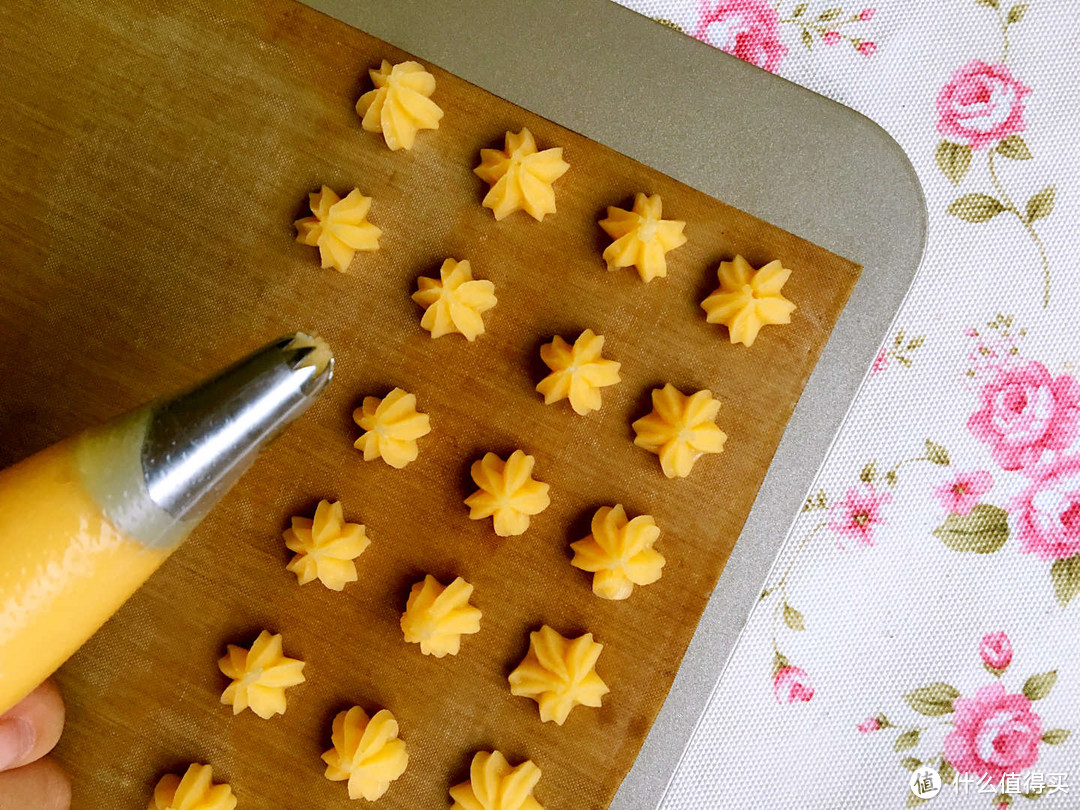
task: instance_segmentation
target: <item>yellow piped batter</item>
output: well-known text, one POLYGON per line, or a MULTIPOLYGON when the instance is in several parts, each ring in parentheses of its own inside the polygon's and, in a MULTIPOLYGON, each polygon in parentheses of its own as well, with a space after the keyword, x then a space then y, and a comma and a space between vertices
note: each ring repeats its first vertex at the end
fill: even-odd
POLYGON ((433 339, 451 333, 461 333, 470 343, 486 330, 481 315, 494 307, 497 302, 492 281, 473 279, 470 261, 447 258, 440 267, 440 278, 419 277, 416 291, 411 298, 425 310, 421 323, 422 328, 430 332, 433 339))
POLYGON ((661 534, 651 515, 640 515, 628 520, 624 507, 617 503, 614 507, 604 506, 598 509, 591 520, 591 534, 571 544, 574 554, 572 565, 593 574, 592 591, 601 598, 612 600, 623 600, 630 596, 635 585, 642 586, 653 583, 660 579, 666 558, 652 547, 661 534))
POLYGON ((437 129, 444 112, 430 97, 436 88, 435 77, 416 61, 407 61, 394 65, 384 59, 379 69, 368 70, 375 89, 362 94, 356 105, 356 111, 362 118, 362 125, 365 130, 382 134, 387 145, 393 151, 412 148, 418 131, 422 129, 437 129))
POLYGON ((683 232, 686 222, 662 219, 662 201, 659 195, 648 196, 643 193, 637 193, 631 211, 612 206, 607 208, 607 218, 600 221, 599 225, 615 241, 602 252, 609 271, 632 266, 636 267, 641 279, 646 282, 658 277, 665 277, 667 273, 666 253, 686 243, 687 239, 683 232))
POLYGON ((569 164, 563 160, 561 147, 538 151, 534 137, 526 127, 518 133, 506 132, 504 149, 481 149, 481 164, 474 169, 474 173, 491 186, 483 201, 483 206, 491 209, 497 221, 522 209, 540 222, 545 216, 556 212, 556 207, 553 183, 569 169, 569 164))
POLYGON ((147 810, 234 810, 237 804, 237 800, 228 784, 214 784, 212 780, 212 769, 210 765, 190 764, 182 778, 175 774, 165 774, 157 784, 147 810))
POLYGON ((671 478, 688 476, 696 460, 702 455, 722 452, 727 436, 714 422, 721 404, 706 389, 687 396, 669 383, 662 388, 652 390, 653 411, 649 414, 635 421, 632 426, 636 434, 635 445, 658 455, 664 475, 671 478))
POLYGON ((260 718, 267 719, 286 711, 285 689, 304 682, 305 678, 302 672, 305 665, 303 661, 284 656, 282 648, 282 635, 262 631, 249 650, 233 645, 227 645, 227 654, 219 660, 218 665, 222 673, 233 680, 221 695, 221 703, 232 706, 234 716, 249 707, 260 718))
POLYGON ((474 590, 472 586, 459 576, 446 587, 431 575, 426 575, 424 580, 413 585, 400 623, 406 642, 419 644, 422 654, 441 658, 447 655, 456 655, 460 649, 461 635, 478 633, 480 628, 481 611, 468 603, 474 590))
POLYGON ((470 509, 470 518, 477 521, 492 516, 495 533, 501 537, 521 535, 527 530, 531 516, 538 514, 550 505, 549 485, 532 479, 535 458, 516 449, 505 462, 491 451, 471 466, 471 475, 479 489, 466 499, 465 503, 470 509))
POLYGON ((318 246, 322 268, 334 268, 340 272, 346 272, 357 251, 373 252, 379 249, 378 241, 383 231, 366 220, 372 200, 354 189, 343 199, 324 184, 319 192, 309 193, 309 203, 313 215, 293 222, 298 232, 296 241, 309 246, 318 246))
POLYGON ((620 363, 601 357, 605 338, 597 335, 590 329, 586 329, 575 341, 572 346, 559 336, 555 336, 551 343, 545 344, 540 349, 541 358, 551 371, 535 388, 544 398, 545 404, 552 404, 568 397, 572 408, 579 416, 601 408, 600 388, 620 383, 620 363))
POLYGON ((594 641, 591 632, 572 640, 566 638, 545 624, 541 629, 530 634, 530 648, 524 660, 509 676, 512 695, 533 698, 538 704, 542 722, 552 721, 561 726, 575 706, 601 707, 601 697, 611 691, 595 671, 596 662, 604 646, 594 641))
POLYGON ((398 738, 399 725, 390 710, 381 710, 371 717, 359 706, 337 713, 332 726, 332 748, 321 755, 326 764, 325 777, 332 781, 348 781, 349 799, 377 800, 385 794, 391 783, 402 775, 407 767, 409 759, 404 741, 398 738))
POLYGON ((709 323, 718 323, 727 327, 731 344, 741 343, 748 347, 752 345, 763 326, 773 324, 788 324, 796 305, 781 294, 782 287, 791 275, 791 270, 784 268, 779 260, 772 261, 756 271, 741 255, 737 255, 733 261, 721 263, 718 271, 719 287, 701 303, 709 323))
POLYGON ((301 586, 317 578, 330 590, 341 591, 346 583, 357 581, 357 575, 354 560, 364 552, 370 544, 364 525, 345 522, 341 503, 320 500, 313 519, 299 516, 291 518, 291 526, 283 535, 286 545, 295 554, 286 569, 295 574, 301 586))
POLYGON ((86 627, 102 625, 124 601, 167 557, 170 549, 150 548, 118 531, 104 514, 97 500, 84 486, 78 458, 79 439, 65 441, 0 472, 0 610, 0 714, 12 707, 69 657, 85 639, 86 627))
POLYGON ((418 457, 418 439, 431 432, 429 415, 416 411, 416 397, 400 388, 394 388, 382 399, 371 396, 365 397, 361 407, 354 410, 353 419, 364 432, 354 443, 355 448, 362 451, 365 462, 380 458, 393 468, 401 469, 418 457))
POLYGON ((471 763, 469 780, 450 788, 450 795, 454 802, 450 810, 544 810, 543 806, 531 795, 541 776, 541 769, 528 759, 516 766, 511 766, 503 754, 497 751, 480 751, 475 754, 471 763))
POLYGON ((321 374, 332 359, 332 352, 327 342, 318 336, 298 333, 285 347, 286 350, 293 350, 307 348, 311 349, 296 366, 296 370, 311 367, 316 375, 321 374))

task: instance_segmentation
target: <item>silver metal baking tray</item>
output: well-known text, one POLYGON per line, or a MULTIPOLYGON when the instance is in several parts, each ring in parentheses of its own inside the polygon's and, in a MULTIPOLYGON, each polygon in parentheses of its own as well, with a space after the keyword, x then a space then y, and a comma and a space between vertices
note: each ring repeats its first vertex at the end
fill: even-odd
POLYGON ((914 278, 922 258, 927 228, 925 203, 913 167, 895 141, 877 125, 852 110, 734 58, 606 0, 304 0, 309 5, 429 61, 489 91, 661 171, 686 184, 860 263, 865 268, 791 419, 744 528, 697 629, 671 691, 635 763, 612 804, 612 810, 644 810, 657 807, 684 748, 725 665, 771 565, 914 278))

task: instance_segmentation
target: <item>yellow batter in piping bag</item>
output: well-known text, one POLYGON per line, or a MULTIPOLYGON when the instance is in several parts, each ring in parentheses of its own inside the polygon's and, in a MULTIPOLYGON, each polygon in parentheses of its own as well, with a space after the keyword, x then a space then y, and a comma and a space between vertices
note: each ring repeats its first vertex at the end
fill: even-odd
POLYGON ((297 332, 275 341, 178 396, 154 402, 62 442, 0 472, 0 713, 6 711, 50 675, 120 607, 225 494, 273 438, 305 411, 332 376, 333 360, 329 347, 318 338, 297 332))

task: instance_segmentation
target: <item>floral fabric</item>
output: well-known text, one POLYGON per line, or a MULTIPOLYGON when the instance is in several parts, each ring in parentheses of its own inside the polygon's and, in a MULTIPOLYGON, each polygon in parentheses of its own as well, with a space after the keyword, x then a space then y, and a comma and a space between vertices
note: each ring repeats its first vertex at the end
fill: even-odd
POLYGON ((1051 810, 1080 806, 1080 657, 1080 288, 1076 258, 1080 165, 1076 164, 1080 15, 1068 0, 617 0, 738 57, 849 105, 882 125, 904 148, 920 176, 929 209, 930 233, 924 266, 804 506, 791 527, 778 560, 664 798, 664 810, 727 808, 1007 808, 1028 806, 1051 810), (913 786, 932 787, 927 768, 940 782, 940 794, 922 799, 913 786))

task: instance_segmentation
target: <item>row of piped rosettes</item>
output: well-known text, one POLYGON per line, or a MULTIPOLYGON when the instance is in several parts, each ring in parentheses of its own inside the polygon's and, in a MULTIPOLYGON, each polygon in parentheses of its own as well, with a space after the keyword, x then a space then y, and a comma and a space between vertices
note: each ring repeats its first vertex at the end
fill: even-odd
MULTIPOLYGON (((775 260, 756 270, 739 254, 732 260, 721 262, 718 272, 719 287, 699 303, 709 323, 726 326, 731 343, 752 346, 762 326, 788 324, 796 305, 781 294, 791 271, 775 260)), ((372 200, 354 189, 341 199, 331 188, 325 186, 308 196, 312 215, 295 221, 298 242, 319 248, 322 267, 346 272, 358 251, 377 251, 382 230, 367 220, 372 200)), ((615 240, 602 253, 609 270, 634 266, 644 282, 667 275, 666 252, 685 243, 684 222, 659 219, 661 198, 638 193, 632 211, 609 206, 608 217, 598 223, 615 240)), ((451 333, 461 333, 471 342, 485 330, 482 315, 497 304, 492 282, 473 278, 470 261, 449 258, 441 265, 439 278, 419 277, 413 298, 425 311, 420 324, 434 338, 451 333)))
MULTIPOLYGON (((336 781, 347 781, 350 798, 376 801, 384 795, 391 782, 403 773, 409 761, 404 742, 398 738, 398 725, 390 712, 383 710, 370 717, 358 706, 337 714, 333 723, 332 740, 334 747, 322 756, 327 765, 327 778, 336 781)), ((544 810, 531 794, 541 776, 541 770, 528 759, 513 767, 500 751, 480 751, 474 755, 470 768, 469 779, 450 788, 450 796, 458 810, 544 810)), ((147 810, 234 810, 239 800, 228 783, 214 783, 211 765, 192 763, 182 776, 170 773, 163 776, 156 785, 147 810)))
MULTIPOLYGON (((521 210, 539 221, 556 212, 555 182, 570 169, 560 146, 540 150, 532 133, 525 127, 517 133, 507 131, 503 149, 483 148, 474 173, 491 187, 481 202, 499 221, 521 210)), ((445 112, 431 99, 436 87, 435 77, 413 60, 394 65, 384 59, 380 68, 368 71, 374 87, 360 97, 355 108, 366 130, 382 134, 390 150, 411 149, 420 130, 437 128, 445 112)), ((782 295, 782 286, 791 273, 776 260, 755 271, 740 255, 719 267, 719 288, 701 303, 709 322, 726 325, 731 342, 752 345, 762 325, 788 323, 795 305, 782 295)), ((685 221, 663 219, 661 196, 637 193, 630 210, 611 206, 599 225, 613 241, 602 253, 609 271, 634 266, 644 282, 668 275, 666 254, 686 243, 685 221)), ((326 186, 308 196, 312 215, 296 221, 297 241, 318 248, 322 267, 346 272, 357 251, 377 251, 382 230, 367 220, 372 200, 354 188, 343 198, 326 186)), ((468 295, 477 295, 475 303, 461 302, 462 322, 453 328, 471 339, 484 330, 478 315, 496 303, 489 282, 486 288, 471 282, 468 295)), ((423 278, 415 298, 426 308, 439 297, 423 278)), ((441 288, 444 296, 457 288, 447 281, 445 264, 441 288)), ((443 329, 455 319, 443 319, 443 329)), ((437 330, 425 324, 435 337, 437 330)))
MULTIPOLYGON (((687 477, 700 456, 722 453, 727 436, 716 424, 720 404, 707 389, 687 396, 671 384, 651 391, 652 411, 632 423, 636 445, 658 456, 663 473, 669 478, 687 477)), ((502 537, 522 534, 528 527, 528 518, 548 507, 547 484, 535 486, 527 480, 533 464, 533 457, 518 451, 505 461, 490 452, 472 466, 472 477, 481 491, 466 499, 472 519, 494 518, 495 532, 502 537), (521 470, 527 474, 516 483, 521 470), (506 472, 510 462, 513 474, 506 472)), ((619 383, 619 363, 600 357, 604 339, 587 329, 571 345, 559 337, 541 347, 541 357, 552 370, 536 387, 549 405, 567 398, 576 414, 600 409, 600 388, 619 383)), ((394 468, 402 469, 419 456, 419 441, 432 431, 429 414, 418 411, 416 396, 396 387, 383 397, 367 396, 352 417, 363 432, 354 444, 366 461, 381 459, 394 468)))

